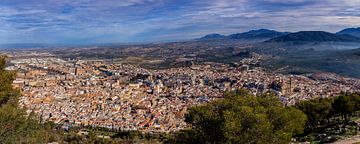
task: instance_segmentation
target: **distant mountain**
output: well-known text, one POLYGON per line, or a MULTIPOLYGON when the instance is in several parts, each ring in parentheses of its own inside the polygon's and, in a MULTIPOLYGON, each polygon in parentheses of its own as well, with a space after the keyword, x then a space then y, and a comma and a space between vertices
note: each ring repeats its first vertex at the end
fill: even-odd
POLYGON ((264 29, 260 29, 258 30, 253 30, 246 32, 242 33, 232 34, 227 37, 229 39, 269 39, 281 36, 288 34, 289 33, 284 32, 280 32, 272 30, 264 29))
POLYGON ((241 33, 231 34, 227 36, 222 35, 218 34, 210 34, 203 37, 198 40, 251 40, 249 41, 256 40, 266 40, 277 37, 282 36, 288 34, 287 32, 280 32, 272 30, 264 29, 260 29, 258 30, 252 30, 247 32, 241 33))
POLYGON ((335 34, 327 32, 321 31, 299 31, 301 32, 292 33, 282 36, 271 39, 266 41, 267 42, 360 42, 360 38, 349 35, 335 34))
POLYGON ((202 40, 211 40, 218 39, 222 39, 226 38, 226 36, 219 34, 209 34, 205 36, 199 39, 202 40))
POLYGON ((50 45, 48 44, 32 43, 11 43, 7 44, 0 44, 0 49, 9 49, 24 48, 40 48, 47 47, 50 45))
POLYGON ((357 37, 359 37, 360 39, 360 27, 356 28, 348 28, 340 31, 336 34, 346 34, 351 35, 357 37))

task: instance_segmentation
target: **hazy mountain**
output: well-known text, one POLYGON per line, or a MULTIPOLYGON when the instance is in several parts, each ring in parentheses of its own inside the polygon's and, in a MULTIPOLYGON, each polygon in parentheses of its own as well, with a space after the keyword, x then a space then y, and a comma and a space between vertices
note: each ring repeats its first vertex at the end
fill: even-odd
POLYGON ((218 34, 209 34, 199 39, 201 40, 266 40, 277 37, 282 36, 288 34, 287 32, 280 32, 272 30, 264 29, 260 29, 258 30, 252 30, 247 32, 241 33, 231 34, 227 36, 222 35, 218 34))
POLYGON ((284 32, 280 32, 272 30, 264 29, 260 29, 258 30, 253 30, 246 32, 242 33, 232 34, 227 37, 229 39, 269 39, 281 36, 288 34, 289 33, 284 32))
POLYGON ((356 28, 350 28, 344 29, 338 32, 337 34, 346 34, 358 37, 360 38, 360 27, 356 28))
POLYGON ((209 34, 205 36, 199 39, 202 40, 211 40, 218 39, 222 39, 226 38, 226 36, 219 34, 209 34))
POLYGON ((292 33, 282 36, 271 39, 266 41, 267 42, 360 42, 360 38, 349 35, 335 34, 327 32, 321 31, 299 31, 301 32, 292 33))
POLYGON ((9 49, 24 48, 41 48, 48 47, 49 45, 49 44, 33 43, 11 43, 7 44, 0 44, 0 49, 9 49))

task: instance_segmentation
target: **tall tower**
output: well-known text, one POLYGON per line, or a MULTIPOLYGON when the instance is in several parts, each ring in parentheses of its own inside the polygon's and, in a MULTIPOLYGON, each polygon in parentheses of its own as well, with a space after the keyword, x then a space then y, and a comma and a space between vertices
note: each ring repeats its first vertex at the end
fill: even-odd
POLYGON ((282 94, 285 95, 289 95, 293 94, 293 93, 295 86, 295 82, 294 82, 292 77, 288 77, 290 78, 283 78, 281 82, 282 83, 281 90, 282 94))

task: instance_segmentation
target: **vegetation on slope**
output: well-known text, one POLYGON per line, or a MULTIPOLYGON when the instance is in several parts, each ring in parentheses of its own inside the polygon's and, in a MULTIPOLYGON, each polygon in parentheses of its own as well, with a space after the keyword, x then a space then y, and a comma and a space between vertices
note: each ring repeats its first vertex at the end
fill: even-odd
POLYGON ((298 136, 299 139, 303 141, 316 141, 324 143, 336 141, 340 136, 353 135, 357 135, 360 130, 359 122, 360 106, 360 93, 342 93, 340 96, 331 98, 318 98, 306 101, 303 101, 296 104, 295 107, 302 111, 306 114, 308 118, 305 129, 304 133, 298 136))
POLYGON ((306 115, 299 110, 293 107, 284 107, 283 105, 273 93, 267 93, 262 95, 256 96, 253 95, 244 90, 240 90, 239 92, 233 93, 228 93, 223 100, 215 101, 208 104, 191 108, 186 116, 186 122, 192 125, 192 129, 179 133, 175 139, 175 143, 286 143, 290 142, 292 137, 297 134, 301 134, 304 128, 306 120, 306 115))
POLYGON ((292 140, 296 140, 302 142, 315 142, 324 143, 333 142, 344 136, 357 135, 360 129, 356 121, 359 121, 360 103, 360 95, 357 93, 344 93, 337 97, 331 98, 317 98, 312 100, 299 102, 295 106, 285 107, 274 94, 269 93, 257 96, 250 94, 246 90, 241 90, 235 93, 228 93, 224 99, 204 105, 191 108, 186 116, 186 122, 192 126, 192 129, 184 130, 175 135, 171 143, 288 143, 292 140))

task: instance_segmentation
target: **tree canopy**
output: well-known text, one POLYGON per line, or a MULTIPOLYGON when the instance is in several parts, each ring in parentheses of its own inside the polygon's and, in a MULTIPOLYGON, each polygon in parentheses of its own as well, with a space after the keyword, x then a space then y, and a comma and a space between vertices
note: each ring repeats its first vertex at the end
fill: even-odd
POLYGON ((308 118, 306 128, 311 131, 312 131, 324 122, 329 116, 332 112, 332 105, 333 101, 332 99, 316 98, 315 99, 304 101, 302 101, 296 104, 296 107, 302 111, 306 114, 308 118))
MULTIPOLYGON (((5 56, 0 56, 0 105, 6 104, 8 101, 12 99, 16 99, 19 94, 18 91, 14 90, 13 89, 11 83, 12 85, 12 82, 15 78, 16 73, 15 72, 7 71, 5 69, 5 56)), ((17 102, 13 103, 14 104, 17 102)))
POLYGON ((192 126, 191 130, 184 131, 178 135, 177 142, 180 143, 286 143, 290 142, 292 137, 296 134, 302 133, 306 120, 306 115, 296 108, 290 107, 284 107, 275 94, 269 93, 257 96, 250 94, 245 90, 240 90, 237 92, 231 92, 227 94, 224 99, 212 102, 204 105, 191 108, 186 116, 185 121, 192 126))

